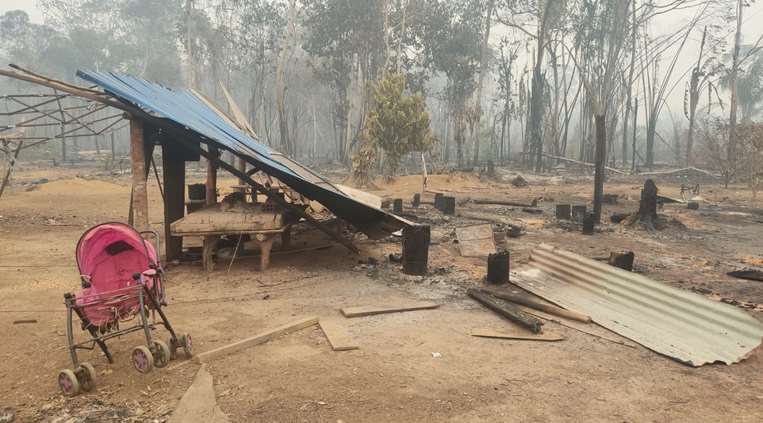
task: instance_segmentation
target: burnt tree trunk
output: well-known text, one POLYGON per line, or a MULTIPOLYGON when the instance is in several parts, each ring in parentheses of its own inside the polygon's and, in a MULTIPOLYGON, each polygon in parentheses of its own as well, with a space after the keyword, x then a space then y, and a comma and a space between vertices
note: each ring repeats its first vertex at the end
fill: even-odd
POLYGON ((641 192, 640 204, 638 214, 638 220, 652 228, 657 218, 657 210, 658 188, 652 179, 647 179, 641 192))
POLYGON ((527 313, 519 309, 517 306, 495 298, 476 289, 472 288, 467 291, 468 295, 479 302, 487 308, 509 320, 521 325, 536 334, 541 332, 543 323, 538 319, 527 313))
POLYGON ((426 275, 428 263, 428 250, 430 242, 430 227, 427 225, 410 225, 403 228, 402 254, 403 268, 403 273, 411 275, 426 275))
POLYGON ((606 124, 605 115, 601 114, 595 115, 596 131, 595 170, 593 209, 594 219, 596 223, 600 223, 601 215, 604 183, 605 175, 606 153, 606 124))

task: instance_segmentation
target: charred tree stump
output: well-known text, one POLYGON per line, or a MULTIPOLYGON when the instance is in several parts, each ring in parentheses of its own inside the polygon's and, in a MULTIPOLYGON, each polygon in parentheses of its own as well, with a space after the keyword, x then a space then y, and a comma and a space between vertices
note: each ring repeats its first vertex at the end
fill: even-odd
POLYGON ((654 224, 657 218, 658 188, 652 179, 647 179, 641 192, 640 205, 639 204, 638 219, 639 221, 646 224, 649 228, 654 228, 654 224))
POLYGON ((583 223, 584 218, 587 213, 587 207, 584 205, 573 205, 572 208, 572 220, 578 223, 583 223))
POLYGON ((561 220, 570 220, 571 216, 571 206, 568 204, 558 204, 560 205, 556 205, 556 219, 561 220))
POLYGON ((442 210, 443 206, 442 207, 444 196, 444 194, 440 193, 436 193, 434 199, 434 207, 438 210, 442 210))
POLYGON ((398 214, 402 214, 403 210, 403 200, 401 199, 394 199, 393 202, 393 213, 398 214))
POLYGON ((624 251, 620 252, 611 252, 608 262, 611 266, 617 267, 628 271, 632 271, 635 258, 635 253, 628 251, 624 251))
POLYGON ((420 205, 421 200, 421 196, 419 193, 415 193, 412 200, 412 207, 414 208, 418 208, 420 205))
POLYGON ((455 215, 456 201, 455 197, 444 196, 442 200, 442 206, 441 210, 444 214, 451 215, 455 215))
POLYGON ((698 210, 699 208, 699 203, 697 202, 693 202, 693 201, 687 203, 687 208, 691 210, 698 210))
POLYGON ((477 289, 472 288, 467 291, 468 295, 492 311, 528 329, 534 333, 541 333, 543 323, 538 319, 529 314, 524 312, 514 305, 498 300, 491 296, 481 292, 477 289))
POLYGON ((488 160, 487 165, 487 175, 490 177, 494 177, 495 175, 495 168, 494 164, 492 160, 488 160))
POLYGON ((502 251, 488 256, 487 263, 487 271, 486 282, 489 284, 505 284, 509 282, 510 262, 510 255, 508 251, 502 251))
POLYGON ((594 230, 596 219, 595 213, 586 213, 583 220, 583 224, 582 233, 585 235, 594 235, 594 230))
POLYGON ((410 225, 403 229, 402 251, 403 273, 411 275, 426 275, 428 266, 428 250, 430 242, 430 227, 427 225, 410 225))

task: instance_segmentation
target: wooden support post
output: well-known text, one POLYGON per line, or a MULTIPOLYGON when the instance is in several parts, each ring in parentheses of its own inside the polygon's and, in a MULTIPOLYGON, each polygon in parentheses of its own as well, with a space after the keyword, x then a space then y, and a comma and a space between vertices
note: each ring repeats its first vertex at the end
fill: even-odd
POLYGON ((508 251, 502 251, 494 254, 489 254, 487 261, 487 271, 486 282, 489 284, 505 284, 509 282, 510 262, 510 255, 508 251))
POLYGON ((139 231, 144 231, 149 229, 148 205, 146 177, 147 173, 144 138, 144 126, 142 121, 135 119, 130 119, 130 135, 131 155, 132 177, 133 186, 132 191, 133 226, 139 231))
POLYGON ((261 251, 260 260, 260 271, 264 271, 267 270, 270 264, 270 256, 272 248, 273 242, 273 238, 271 235, 257 234, 256 237, 261 251))
MULTIPOLYGON (((219 151, 213 147, 209 147, 209 153, 215 160, 207 160, 207 167, 206 190, 206 205, 209 206, 217 204, 217 173, 219 157, 219 151)), ((214 271, 214 256, 219 236, 214 235, 212 236, 205 236, 203 242, 203 256, 202 263, 205 271, 210 272, 214 271)))
POLYGON ((164 201, 165 253, 167 260, 179 259, 182 255, 183 237, 176 237, 171 235, 170 224, 184 217, 185 213, 185 161, 184 156, 176 144, 169 140, 165 140, 162 146, 163 183, 165 192, 164 201))
POLYGON ((403 228, 402 254, 403 268, 403 273, 413 275, 426 275, 428 267, 428 250, 430 242, 430 227, 427 225, 410 225, 403 228))

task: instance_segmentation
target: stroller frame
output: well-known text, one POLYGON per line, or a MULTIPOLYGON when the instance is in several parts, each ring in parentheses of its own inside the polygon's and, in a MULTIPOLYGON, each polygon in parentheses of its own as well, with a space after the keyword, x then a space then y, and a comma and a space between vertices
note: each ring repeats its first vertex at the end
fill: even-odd
MULTIPOLYGON (((96 373, 94 368, 90 363, 80 362, 77 352, 81 350, 93 350, 99 346, 109 363, 113 363, 114 359, 106 344, 107 340, 143 330, 146 344, 135 347, 132 352, 133 365, 140 373, 149 373, 154 366, 159 368, 167 366, 170 360, 175 358, 177 349, 182 347, 187 358, 192 355, 191 337, 187 334, 177 335, 163 310, 164 300, 164 290, 163 273, 158 255, 153 260, 147 245, 146 235, 152 235, 159 248, 159 235, 154 231, 139 232, 130 226, 119 223, 103 223, 92 228, 85 232, 77 245, 78 252, 84 237, 96 228, 105 225, 117 225, 130 227, 141 240, 148 263, 149 269, 141 273, 137 272, 132 275, 135 285, 104 292, 113 295, 105 300, 99 299, 91 303, 78 304, 77 296, 72 293, 63 294, 67 311, 67 344, 74 370, 67 369, 60 371, 58 379, 59 385, 65 396, 74 396, 82 390, 89 391, 95 388, 96 373), (126 318, 115 313, 114 319, 101 326, 97 326, 90 321, 85 310, 88 306, 108 305, 110 301, 115 305, 137 298, 138 311, 126 318), (75 314, 81 322, 81 329, 89 333, 90 339, 76 343, 74 331, 75 314), (168 344, 160 340, 152 332, 161 325, 170 335, 168 344), (119 328, 119 323, 137 318, 137 322, 125 328, 119 328), (153 283, 149 286, 146 279, 151 279, 153 283)), ((90 282, 83 276, 83 289, 90 282)))

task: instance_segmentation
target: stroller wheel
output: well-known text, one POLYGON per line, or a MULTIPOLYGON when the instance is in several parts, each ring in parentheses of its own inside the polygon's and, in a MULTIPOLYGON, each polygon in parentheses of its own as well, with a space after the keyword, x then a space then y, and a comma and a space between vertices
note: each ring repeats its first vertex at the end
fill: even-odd
POLYGON ((59 373, 58 378, 58 383, 61 390, 64 395, 70 397, 75 396, 79 393, 80 389, 80 385, 78 380, 74 372, 68 369, 64 369, 59 373))
POLYGON ((174 361, 177 357, 177 350, 179 347, 180 341, 181 343, 180 338, 176 338, 170 337, 168 340, 167 344, 169 347, 170 355, 170 359, 174 361))
POLYGON ((142 373, 148 373, 152 370, 154 363, 154 359, 152 354, 150 350, 145 346, 138 346, 133 349, 132 354, 132 361, 135 369, 142 373))
POLYGON ((180 342, 183 347, 186 358, 191 358, 193 355, 193 351, 192 338, 190 334, 186 333, 183 333, 180 338, 180 342))
POLYGON ((155 358, 154 363, 155 367, 160 368, 166 367, 169 363, 171 358, 171 354, 170 349, 166 343, 160 340, 154 340, 154 344, 155 358))
POLYGON ((82 381, 81 385, 81 389, 88 392, 94 389, 96 385, 96 379, 97 375, 93 365, 87 362, 84 362, 79 365, 84 373, 83 383, 82 381))

